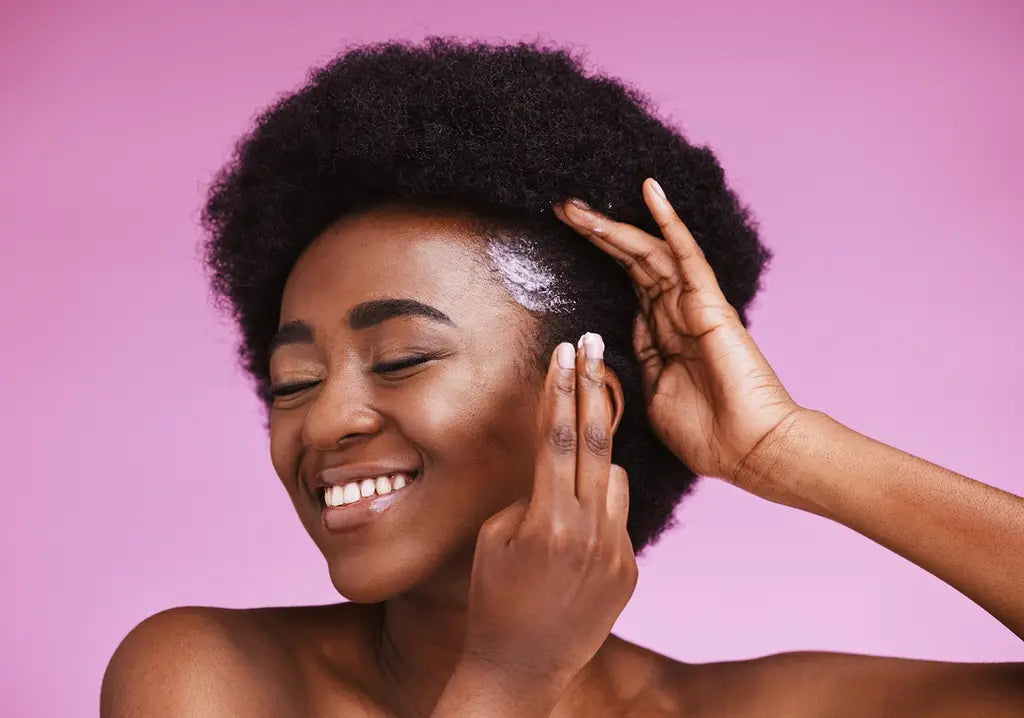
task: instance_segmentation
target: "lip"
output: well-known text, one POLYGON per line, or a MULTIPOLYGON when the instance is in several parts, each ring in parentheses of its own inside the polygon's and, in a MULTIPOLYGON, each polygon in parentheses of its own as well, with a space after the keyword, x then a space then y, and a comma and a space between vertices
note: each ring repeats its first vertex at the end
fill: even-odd
POLYGON ((386 494, 363 498, 356 502, 334 507, 323 505, 321 509, 321 519, 324 529, 328 532, 333 534, 347 532, 364 527, 378 520, 396 505, 404 501, 408 492, 417 490, 418 479, 409 483, 402 489, 386 494))
POLYGON ((403 501, 403 496, 408 492, 419 482, 422 472, 419 468, 397 462, 392 463, 376 462, 372 463, 350 463, 322 467, 311 476, 310 489, 314 505, 321 511, 321 525, 330 534, 347 532, 376 522, 395 505, 403 501), (335 507, 326 506, 323 500, 324 487, 342 486, 352 481, 401 474, 407 477, 407 486, 396 492, 363 498, 353 503, 335 507))

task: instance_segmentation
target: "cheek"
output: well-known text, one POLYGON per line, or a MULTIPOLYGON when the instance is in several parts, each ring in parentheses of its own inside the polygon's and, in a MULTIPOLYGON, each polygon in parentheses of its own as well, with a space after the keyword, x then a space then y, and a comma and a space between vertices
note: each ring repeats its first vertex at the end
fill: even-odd
POLYGON ((517 389, 502 362, 474 366, 467 360, 449 368, 440 376, 418 385, 411 395, 404 392, 401 400, 403 407, 393 416, 408 423, 410 431, 421 430, 427 435, 443 442, 447 447, 460 446, 468 450, 472 449, 471 441, 485 437, 493 427, 507 428, 521 419, 515 409, 517 389))
POLYGON ((271 461, 276 473, 290 495, 295 494, 301 443, 297 432, 288 422, 276 421, 272 418, 269 432, 271 461))
POLYGON ((439 469, 438 476, 458 482, 459 490, 492 497, 503 507, 528 491, 532 479, 536 426, 534 390, 520 381, 510 367, 496 363, 471 371, 463 369, 448 372, 436 381, 422 383, 413 394, 403 394, 401 407, 396 407, 393 415, 400 424, 400 432, 427 454, 427 461, 439 469))

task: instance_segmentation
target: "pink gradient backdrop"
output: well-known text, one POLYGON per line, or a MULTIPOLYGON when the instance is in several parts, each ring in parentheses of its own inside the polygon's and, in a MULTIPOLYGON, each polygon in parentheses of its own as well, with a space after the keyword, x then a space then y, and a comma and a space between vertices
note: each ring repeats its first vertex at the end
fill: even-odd
MULTIPOLYGON (((271 466, 255 400, 234 365, 232 329, 212 313, 197 257, 197 211, 206 183, 252 115, 347 43, 440 34, 514 40, 541 36, 588 49, 593 65, 638 84, 695 140, 714 146, 736 188, 752 206, 777 257, 753 314, 752 332, 797 401, 906 451, 1020 494, 1024 406, 1022 323, 1024 100, 1024 7, 1019 2, 815 3, 627 3, 601 10, 589 3, 528 1, 494 6, 479 2, 415 3, 178 3, 159 10, 129 2, 4 5, 0 22, 0 233, 2 237, 4 481, 1 714, 14 717, 95 714, 101 673, 116 644, 135 623, 162 608, 184 604, 247 606, 337 601, 320 555, 303 532, 271 466)), ((967 661, 1024 660, 1024 645, 984 611, 921 569, 839 525, 754 498, 708 479, 679 513, 680 525, 642 561, 640 585, 616 627, 623 636, 682 660, 703 662, 800 649, 819 649, 967 661)))

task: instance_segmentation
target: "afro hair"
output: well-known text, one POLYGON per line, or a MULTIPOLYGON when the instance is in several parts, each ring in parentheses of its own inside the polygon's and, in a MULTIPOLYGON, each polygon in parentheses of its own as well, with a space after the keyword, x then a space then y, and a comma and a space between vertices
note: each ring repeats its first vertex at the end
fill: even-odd
POLYGON ((693 145, 658 117, 646 97, 617 79, 588 73, 576 53, 534 42, 497 45, 432 36, 419 45, 397 41, 353 47, 310 73, 307 82, 260 113, 210 187, 202 213, 204 258, 217 307, 226 310, 240 330, 239 358, 268 414, 272 404, 267 347, 277 327, 284 284, 295 261, 309 243, 340 217, 389 201, 458 208, 490 225, 530 239, 572 300, 572 312, 537 312, 540 328, 534 360, 543 367, 556 342, 590 331, 600 332, 606 343, 606 362, 621 379, 627 405, 613 445, 613 460, 628 470, 631 496, 628 532, 638 554, 671 525, 674 508, 698 478, 657 439, 646 417, 640 373, 630 340, 638 304, 627 276, 616 263, 554 217, 551 204, 578 196, 611 217, 660 236, 639 190, 645 177, 656 177, 706 255, 726 297, 747 326, 747 312, 772 253, 760 242, 754 221, 727 184, 721 167, 710 148, 693 145))

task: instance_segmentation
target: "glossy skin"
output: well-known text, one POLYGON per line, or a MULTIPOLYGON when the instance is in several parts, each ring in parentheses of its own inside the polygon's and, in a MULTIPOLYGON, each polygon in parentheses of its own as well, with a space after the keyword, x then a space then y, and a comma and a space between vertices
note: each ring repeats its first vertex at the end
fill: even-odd
POLYGON ((390 210, 349 218, 328 230, 300 256, 284 289, 279 326, 300 318, 315 328, 317 344, 290 344, 275 350, 271 362, 272 384, 320 383, 276 400, 270 418, 271 459, 306 528, 326 558, 332 580, 340 594, 359 602, 379 602, 416 588, 423 599, 446 602, 466 594, 475 538, 484 521, 529 491, 535 449, 537 390, 526 384, 519 363, 531 319, 480 271, 477 242, 462 231, 455 220, 435 221, 419 213, 390 210), (314 472, 325 464, 379 463, 421 469, 424 477, 406 490, 409 496, 364 531, 339 535, 324 530, 319 501, 308 488, 314 472), (355 305, 384 298, 411 298, 444 312, 456 326, 420 317, 395 317, 365 329, 352 330, 346 318, 355 305), (437 358, 393 373, 373 369, 421 352, 437 358))
MULTIPOLYGON (((1024 702, 1022 664, 969 665, 820 653, 779 654, 749 661, 686 665, 607 635, 637 577, 625 533, 626 477, 608 462, 608 443, 621 413, 622 393, 614 374, 574 350, 572 369, 560 369, 554 355, 546 378, 524 368, 534 321, 480 270, 480 245, 457 218, 386 206, 340 222, 324 233, 299 260, 288 279, 279 324, 301 318, 315 329, 316 343, 281 346, 272 357, 273 383, 314 382, 307 388, 276 403, 271 418, 271 459, 303 522, 326 559, 338 592, 361 603, 232 611, 207 608, 174 609, 143 621, 121 644, 103 680, 103 715, 431 715, 616 716, 1019 715, 1024 702), (338 536, 325 531, 309 479, 325 463, 388 462, 421 469, 420 483, 376 524, 338 536), (411 297, 445 312, 455 326, 419 317, 390 319, 363 330, 348 326, 348 312, 359 303, 384 297, 411 297), (430 350, 435 359, 388 375, 373 369, 412 350, 430 350)), ((725 301, 691 238, 648 180, 644 195, 670 242, 652 245, 650 236, 572 207, 557 208, 561 218, 622 262, 635 280, 645 312, 637 327, 636 348, 647 369, 648 414, 666 445, 701 474, 723 478, 770 500, 832 516, 918 562, 962 589, 1017 631, 1019 594, 1000 604, 1007 591, 963 573, 945 576, 941 560, 914 553, 878 527, 860 527, 852 499, 836 507, 779 479, 800 471, 775 472, 781 452, 805 459, 808 486, 815 468, 811 452, 790 437, 835 432, 793 402, 725 301)), ((890 473, 880 453, 879 473, 890 473)), ((986 542, 975 549, 985 559, 986 542)))

